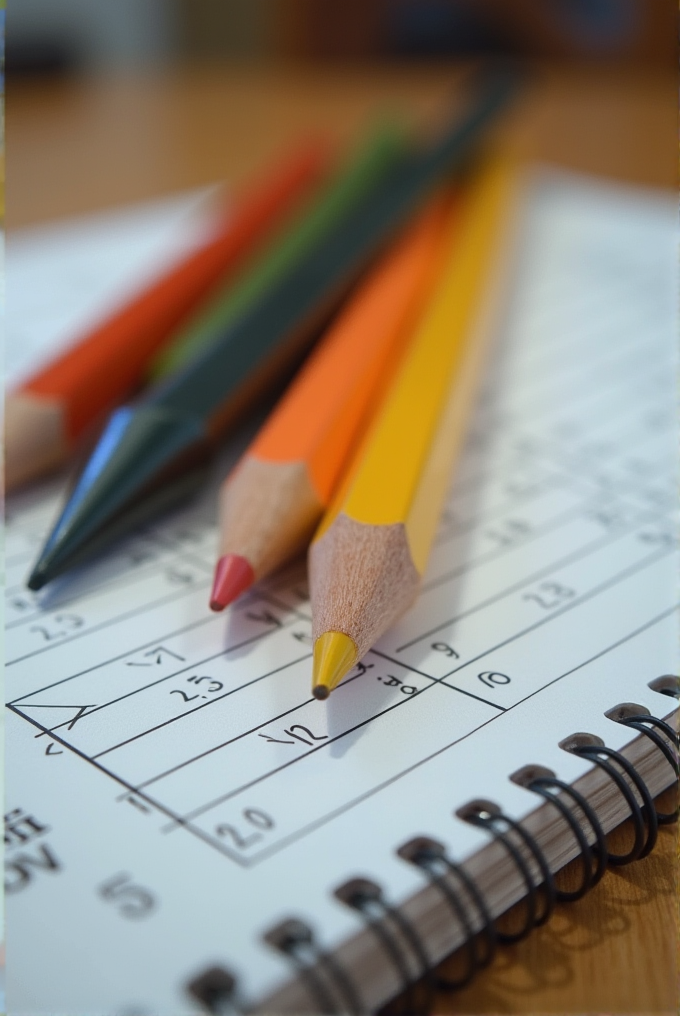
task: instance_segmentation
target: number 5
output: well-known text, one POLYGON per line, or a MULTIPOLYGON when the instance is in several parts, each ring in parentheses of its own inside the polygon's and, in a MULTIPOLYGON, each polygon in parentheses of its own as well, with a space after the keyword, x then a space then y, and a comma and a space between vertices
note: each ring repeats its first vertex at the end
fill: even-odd
POLYGON ((121 873, 112 877, 98 887, 98 893, 104 900, 118 904, 118 909, 121 916, 130 919, 138 919, 148 916, 155 907, 155 900, 152 894, 147 889, 131 883, 132 876, 126 873, 121 873))

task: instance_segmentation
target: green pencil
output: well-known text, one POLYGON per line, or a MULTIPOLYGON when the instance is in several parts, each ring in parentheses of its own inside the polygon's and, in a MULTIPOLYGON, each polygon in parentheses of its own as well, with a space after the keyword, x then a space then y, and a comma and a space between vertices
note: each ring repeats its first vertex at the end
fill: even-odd
POLYGON ((514 90, 516 75, 501 72, 481 76, 466 107, 443 136, 425 149, 401 160, 344 217, 242 315, 227 326, 218 341, 207 346, 189 366, 134 403, 113 412, 91 456, 75 482, 68 501, 54 527, 29 578, 28 587, 36 590, 126 531, 195 489, 196 479, 191 470, 204 462, 216 439, 252 399, 254 393, 279 375, 281 366, 308 345, 319 325, 400 226, 415 212, 435 184, 446 174, 465 165, 484 127, 499 113, 514 90))
POLYGON ((205 347, 218 339, 228 325, 245 311, 343 217, 356 201, 362 197, 406 148, 407 140, 402 125, 395 122, 386 122, 378 127, 368 140, 334 176, 329 183, 268 242, 264 250, 259 250, 248 262, 244 269, 173 337, 151 364, 150 379, 159 380, 182 368, 205 347))

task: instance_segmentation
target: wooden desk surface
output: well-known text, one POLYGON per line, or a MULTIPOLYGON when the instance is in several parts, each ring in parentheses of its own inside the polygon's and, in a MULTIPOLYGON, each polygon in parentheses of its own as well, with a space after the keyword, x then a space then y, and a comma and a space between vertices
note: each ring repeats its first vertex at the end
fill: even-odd
MULTIPOLYGON (((445 110, 458 76, 450 67, 410 67, 395 69, 204 68, 76 83, 9 85, 7 104, 8 178, 7 221, 9 228, 156 196, 222 179, 240 185, 300 131, 316 128, 331 133, 344 145, 357 136, 373 112, 390 107, 405 111, 417 121, 432 121, 445 110)), ((461 994, 438 997, 435 1013, 656 1013, 677 1011, 675 833, 662 828, 656 852, 642 862, 607 873, 602 883, 579 903, 560 907, 551 922, 519 946, 502 950, 494 965, 461 994)), ((676 186, 676 76, 667 72, 554 69, 537 70, 531 86, 497 132, 504 145, 524 155, 615 178, 668 187, 676 186)))
MULTIPOLYGON (((210 68, 71 83, 8 84, 7 106, 8 180, 8 228, 137 200, 226 179, 238 186, 301 132, 319 128, 344 144, 357 137, 374 112, 395 107, 419 121, 431 120, 447 110, 459 74, 448 67, 408 67, 404 69, 301 70, 238 68, 210 68)), ((649 70, 625 73, 592 69, 583 72, 550 70, 537 71, 532 85, 499 130, 506 144, 523 154, 591 172, 668 187, 676 186, 676 100, 674 75, 649 70)))

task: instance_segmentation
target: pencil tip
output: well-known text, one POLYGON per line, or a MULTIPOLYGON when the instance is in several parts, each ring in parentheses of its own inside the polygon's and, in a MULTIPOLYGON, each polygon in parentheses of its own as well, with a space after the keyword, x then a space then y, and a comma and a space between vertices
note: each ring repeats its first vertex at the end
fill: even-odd
POLYGON ((313 683, 312 694, 318 699, 326 699, 357 661, 358 652, 356 644, 352 638, 342 632, 330 631, 324 633, 316 639, 314 647, 313 672, 313 683))
POLYGON ((41 590, 48 580, 48 578, 38 564, 33 570, 26 583, 29 590, 36 591, 41 590))
POLYGON ((255 582, 255 576, 252 566, 245 557, 235 554, 228 554, 220 557, 216 565, 210 601, 210 608, 214 611, 220 611, 233 602, 255 582))

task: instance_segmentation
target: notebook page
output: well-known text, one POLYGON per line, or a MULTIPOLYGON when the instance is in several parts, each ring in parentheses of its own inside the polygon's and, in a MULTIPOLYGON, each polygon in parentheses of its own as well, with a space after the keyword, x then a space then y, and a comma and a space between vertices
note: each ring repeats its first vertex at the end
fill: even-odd
POLYGON ((217 186, 71 220, 12 230, 6 240, 6 290, 8 294, 6 326, 5 384, 15 386, 43 360, 82 337, 91 328, 183 257, 214 235, 216 205, 222 195, 217 186))
MULTIPOLYGON (((356 874, 373 878, 397 904, 423 888, 422 876, 395 856, 395 848, 419 832, 436 837, 460 860, 487 843, 484 834, 452 817, 456 808, 475 797, 491 798, 517 818, 536 808, 535 796, 507 780, 523 764, 541 763, 571 781, 590 768, 586 761, 560 751, 558 741, 579 729, 599 735, 615 749, 630 741, 630 732, 603 716, 616 703, 632 700, 662 715, 669 702, 648 688, 649 680, 675 670, 677 658, 676 441, 674 410, 676 363, 675 201, 664 196, 553 172, 538 173, 517 252, 512 298, 417 604, 380 642, 325 704, 310 697, 310 619, 302 566, 270 581, 223 617, 206 609, 216 547, 214 485, 199 502, 128 539, 123 546, 38 595, 21 585, 55 509, 59 486, 18 496, 9 505, 7 564, 8 829, 7 888, 10 1011, 145 1016, 196 1012, 183 986, 212 963, 230 969, 251 1004, 275 991, 291 974, 285 960, 261 944, 262 933, 291 914, 311 923, 328 949, 361 930, 359 918, 332 899, 332 889, 356 874)), ((367 1009, 378 999, 371 984, 360 986, 367 1009)))

